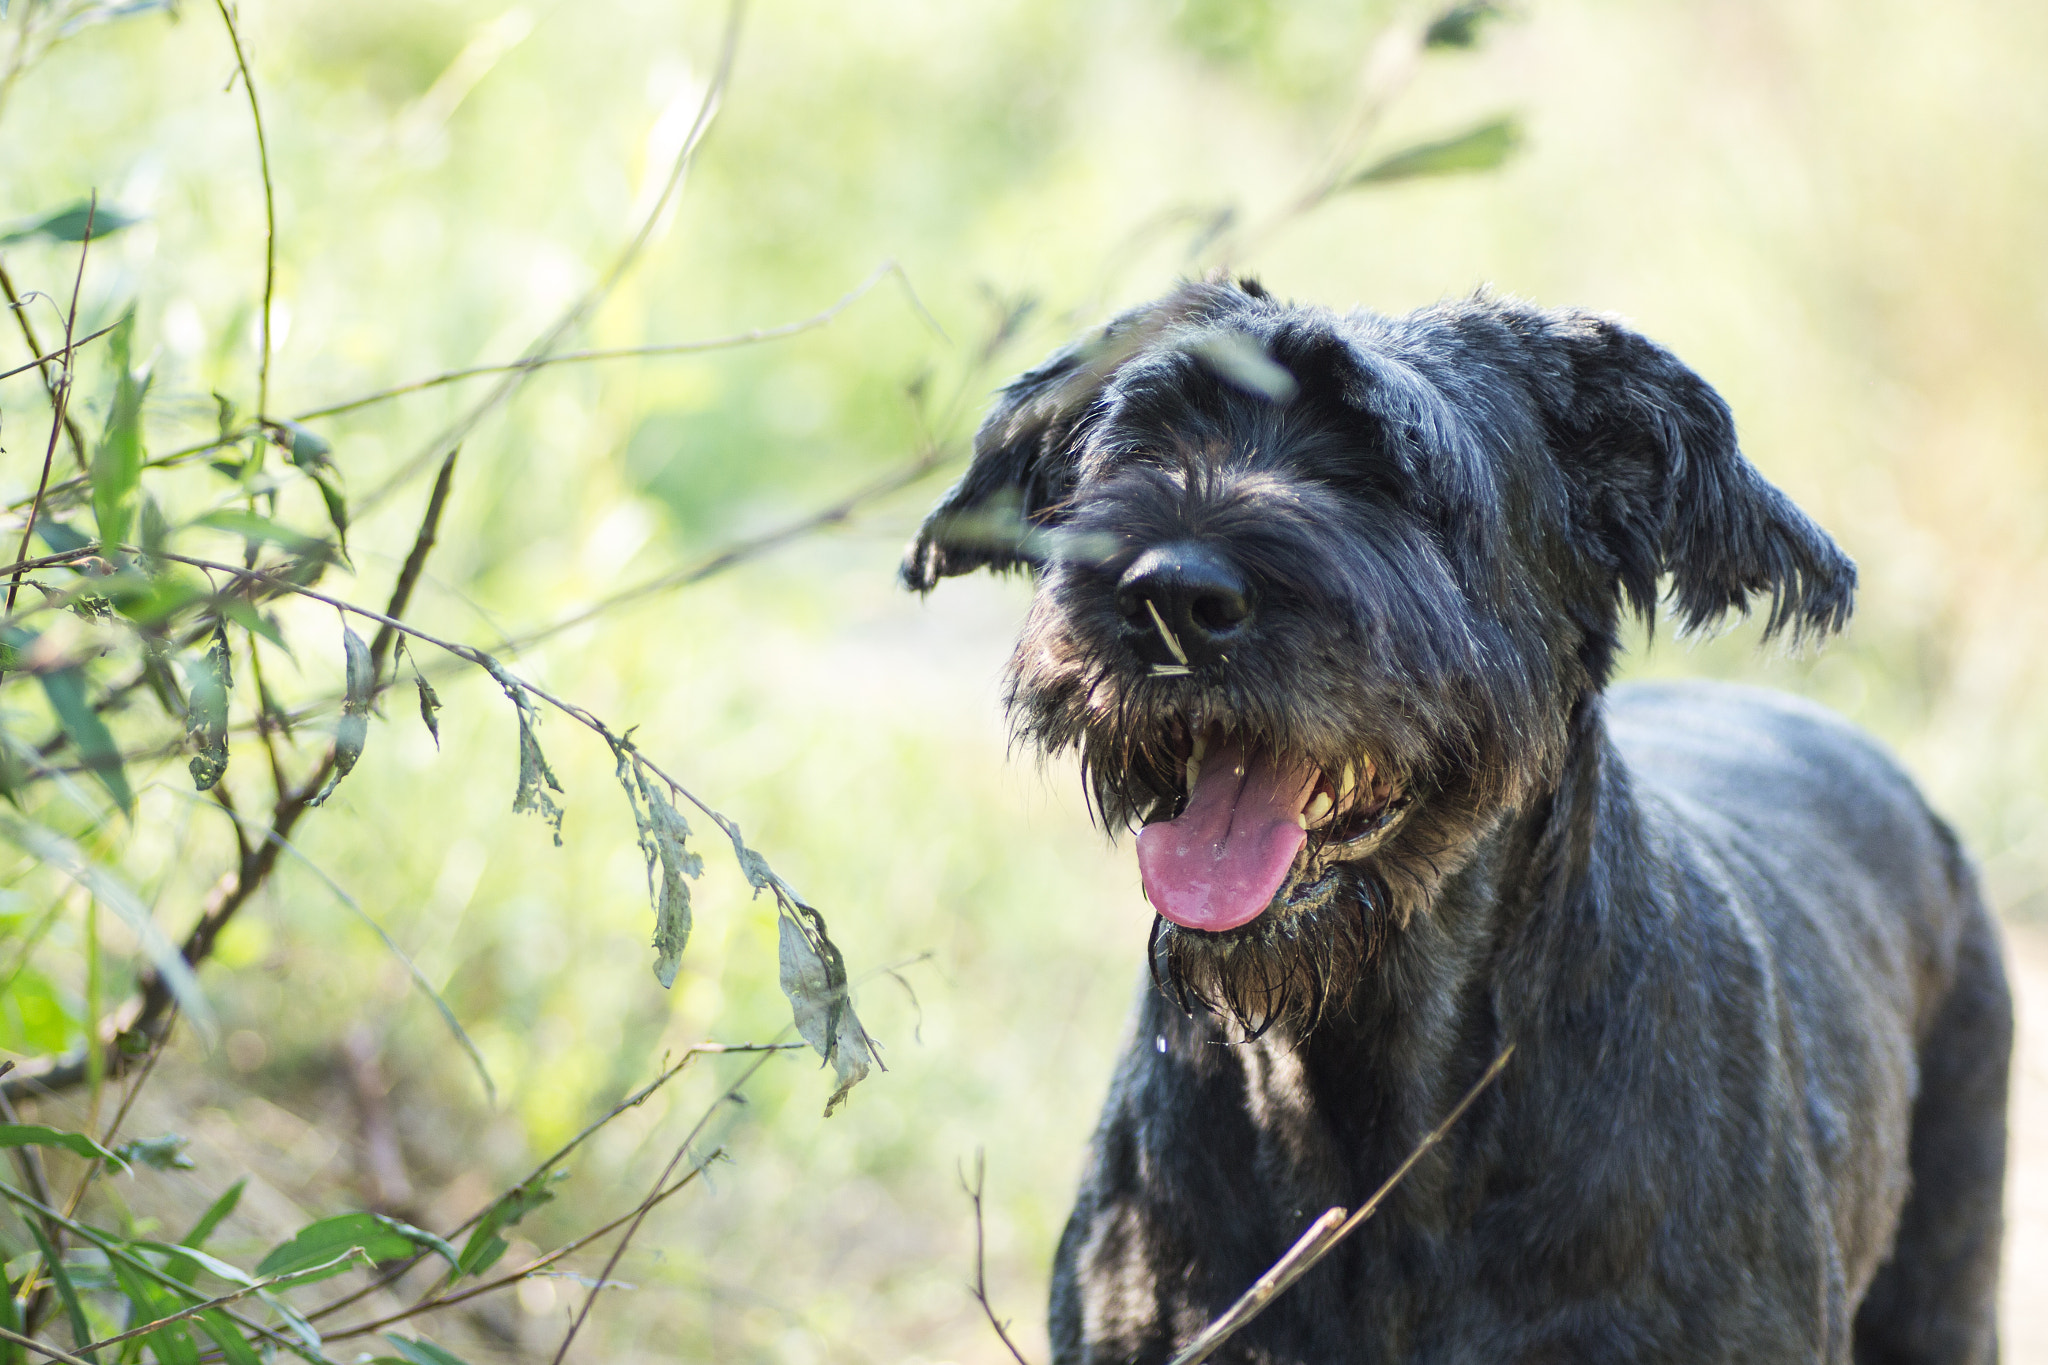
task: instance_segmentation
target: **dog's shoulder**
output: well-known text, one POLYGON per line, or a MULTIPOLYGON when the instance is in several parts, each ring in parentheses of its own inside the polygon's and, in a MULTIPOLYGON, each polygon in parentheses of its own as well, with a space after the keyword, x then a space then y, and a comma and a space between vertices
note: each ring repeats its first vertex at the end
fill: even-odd
POLYGON ((1836 789, 1849 780, 1877 799, 1908 796, 1917 801, 1916 784, 1883 743, 1838 713, 1804 698, 1767 688, 1691 679, 1621 684, 1607 693, 1606 708, 1610 734, 1633 768, 1647 767, 1676 776, 1725 775, 1736 780, 1771 780, 1836 789))
POLYGON ((1881 888, 1880 899, 1927 908, 1956 901, 1969 874, 1952 835, 1899 761, 1878 739, 1816 702, 1764 688, 1692 680, 1621 685, 1608 694, 1609 733, 1640 799, 1719 844, 1721 830, 1746 859, 1782 863, 1799 880, 1849 875, 1881 888))

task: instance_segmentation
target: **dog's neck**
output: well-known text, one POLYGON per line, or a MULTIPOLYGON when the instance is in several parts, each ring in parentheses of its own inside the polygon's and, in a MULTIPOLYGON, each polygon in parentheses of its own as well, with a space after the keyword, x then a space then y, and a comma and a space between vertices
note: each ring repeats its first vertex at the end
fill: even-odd
POLYGON ((1626 855, 1643 833, 1627 775, 1607 737, 1598 693, 1589 692, 1572 711, 1569 743, 1555 781, 1521 809, 1504 813, 1474 838, 1424 909, 1390 932, 1354 989, 1311 1028, 1282 1028, 1245 1051, 1252 1090, 1277 1087, 1302 1095, 1335 1124, 1330 1137, 1346 1146, 1382 1131, 1408 1142, 1432 1126, 1507 1042, 1529 1042, 1561 1014, 1583 1008, 1648 927, 1614 903, 1647 904, 1644 888, 1624 884, 1643 863, 1626 855))

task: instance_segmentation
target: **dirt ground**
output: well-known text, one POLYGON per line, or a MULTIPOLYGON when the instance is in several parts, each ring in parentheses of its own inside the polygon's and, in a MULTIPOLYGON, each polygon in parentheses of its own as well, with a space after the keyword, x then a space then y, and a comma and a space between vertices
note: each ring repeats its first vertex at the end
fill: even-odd
POLYGON ((2009 1229, 2004 1277, 2004 1358, 2009 1365, 2048 1365, 2048 928, 2008 926, 2009 959, 2017 1006, 2018 1038, 2014 1062, 2008 1202, 2009 1229))

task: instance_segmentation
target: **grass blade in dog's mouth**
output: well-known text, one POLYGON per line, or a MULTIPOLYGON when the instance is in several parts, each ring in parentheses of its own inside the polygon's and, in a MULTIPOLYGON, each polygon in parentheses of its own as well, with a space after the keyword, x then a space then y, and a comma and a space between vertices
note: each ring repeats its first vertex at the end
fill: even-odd
POLYGON ((1177 925, 1215 933, 1236 928, 1259 916, 1280 890, 1307 839, 1302 813, 1321 779, 1317 768, 1305 763, 1288 764, 1272 753, 1231 740, 1208 752, 1191 790, 1185 811, 1176 819, 1149 824, 1137 834, 1137 851, 1145 894, 1157 912, 1177 925))

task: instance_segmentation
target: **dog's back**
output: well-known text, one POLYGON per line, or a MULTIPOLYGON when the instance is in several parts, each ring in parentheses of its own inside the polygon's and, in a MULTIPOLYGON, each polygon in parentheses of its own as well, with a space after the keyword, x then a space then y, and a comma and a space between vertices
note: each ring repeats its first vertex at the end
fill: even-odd
POLYGON ((1692 845, 1666 864, 1724 880, 1731 895, 1712 897, 1744 929, 1766 937, 1786 1043, 1805 1093, 1808 1137, 1833 1212, 1847 1304, 1861 1303, 1854 1334, 1858 1362, 1995 1360, 1987 1312, 1997 1273, 2010 1006, 1995 930, 1960 847, 1902 770, 1872 739, 1822 707, 1766 689, 1689 682, 1616 687, 1608 699, 1609 729, 1640 802, 1665 806, 1675 818, 1650 823, 1663 835, 1692 845))

